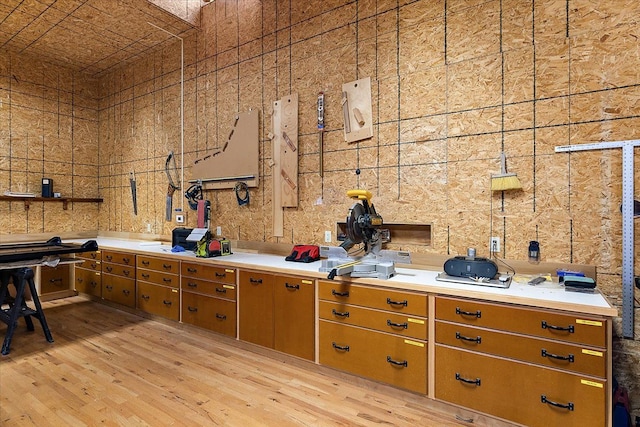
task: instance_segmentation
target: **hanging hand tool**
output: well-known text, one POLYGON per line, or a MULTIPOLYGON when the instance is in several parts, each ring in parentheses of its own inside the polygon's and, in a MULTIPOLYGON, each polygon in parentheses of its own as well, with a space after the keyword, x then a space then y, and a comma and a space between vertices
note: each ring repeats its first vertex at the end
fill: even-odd
POLYGON ((132 201, 133 205, 134 215, 137 215, 137 202, 136 187, 135 172, 131 171, 129 175, 130 184, 132 196, 132 201))
POLYGON ((324 93, 321 91, 318 96, 317 106, 318 118, 318 124, 317 124, 319 135, 319 173, 322 178, 323 174, 323 144, 324 122, 324 93))
POLYGON ((171 174, 170 169, 170 162, 174 162, 173 163, 172 167, 176 176, 177 181, 177 168, 173 151, 170 151, 165 163, 165 170, 168 180, 168 185, 166 201, 166 213, 165 217, 166 221, 172 221, 172 196, 176 190, 180 189, 180 186, 176 185, 171 174))

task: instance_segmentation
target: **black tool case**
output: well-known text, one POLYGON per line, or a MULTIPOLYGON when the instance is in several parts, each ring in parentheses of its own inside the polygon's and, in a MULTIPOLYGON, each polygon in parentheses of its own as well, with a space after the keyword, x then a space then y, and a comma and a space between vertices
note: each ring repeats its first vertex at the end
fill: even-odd
POLYGON ((187 251, 195 249, 197 242, 190 242, 186 240, 192 231, 194 229, 192 228, 179 227, 172 230, 172 247, 178 245, 182 247, 187 251))

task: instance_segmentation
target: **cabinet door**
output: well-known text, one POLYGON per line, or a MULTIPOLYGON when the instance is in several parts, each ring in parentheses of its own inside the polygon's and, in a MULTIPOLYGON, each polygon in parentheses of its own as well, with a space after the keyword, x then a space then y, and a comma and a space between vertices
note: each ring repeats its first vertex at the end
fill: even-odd
POLYGON ((79 292, 91 295, 98 297, 101 297, 102 293, 101 278, 101 273, 96 271, 82 268, 75 268, 75 289, 79 292))
POLYGON ((236 304, 232 301, 212 297, 188 292, 182 292, 182 322, 204 328, 232 337, 236 337, 236 304))
POLYGON ((314 281, 294 277, 280 276, 276 278, 274 297, 274 333, 275 349, 293 355, 310 360, 314 360, 315 350, 315 338, 314 281))
POLYGON ((60 265, 54 268, 44 266, 40 268, 40 293, 41 295, 55 292, 64 291, 69 289, 69 265, 60 265))
POLYGON ((135 278, 129 278, 107 274, 102 274, 102 297, 107 300, 133 308, 136 306, 135 282, 135 278))
POLYGON ((273 311, 274 297, 274 276, 269 274, 246 271, 240 271, 239 288, 239 339, 271 348, 274 348, 274 315, 273 311))
POLYGON ((146 312, 179 321, 179 293, 177 289, 142 282, 138 282, 137 287, 138 298, 137 299, 138 308, 146 312))

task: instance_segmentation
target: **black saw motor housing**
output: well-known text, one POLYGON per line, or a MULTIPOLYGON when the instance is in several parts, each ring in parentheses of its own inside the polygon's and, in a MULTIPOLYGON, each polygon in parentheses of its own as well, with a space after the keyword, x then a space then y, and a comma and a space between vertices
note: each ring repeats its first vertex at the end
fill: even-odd
POLYGON ((470 258, 463 256, 457 256, 447 260, 444 265, 445 273, 450 276, 459 277, 485 277, 491 279, 495 278, 498 273, 498 268, 495 262, 489 259, 480 257, 470 258))

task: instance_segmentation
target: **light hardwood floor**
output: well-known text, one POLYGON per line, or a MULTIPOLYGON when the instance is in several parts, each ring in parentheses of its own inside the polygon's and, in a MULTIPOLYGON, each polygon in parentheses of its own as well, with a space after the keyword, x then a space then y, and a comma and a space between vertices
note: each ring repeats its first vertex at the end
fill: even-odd
MULTIPOLYGON (((10 355, 0 357, 0 426, 76 426, 93 425, 116 426, 198 426, 213 425, 236 426, 450 426, 469 425, 457 422, 455 416, 426 398, 366 381, 360 381, 313 364, 287 357, 268 357, 269 352, 186 325, 148 319, 79 297, 44 303, 45 312, 55 343, 47 343, 37 320, 35 332, 28 332, 22 319, 13 338, 10 355)), ((6 326, 0 324, 0 336, 3 340, 6 326)))

